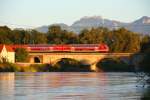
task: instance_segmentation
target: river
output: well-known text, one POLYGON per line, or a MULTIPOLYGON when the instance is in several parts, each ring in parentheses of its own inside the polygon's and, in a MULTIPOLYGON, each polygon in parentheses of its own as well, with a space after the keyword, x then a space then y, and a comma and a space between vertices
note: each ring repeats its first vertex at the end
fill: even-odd
POLYGON ((137 87, 137 79, 134 73, 93 73, 83 72, 85 73, 80 72, 74 73, 76 72, 64 72, 66 73, 60 72, 53 72, 51 73, 0 73, 0 100, 138 100, 142 97, 143 90, 141 87, 137 87))

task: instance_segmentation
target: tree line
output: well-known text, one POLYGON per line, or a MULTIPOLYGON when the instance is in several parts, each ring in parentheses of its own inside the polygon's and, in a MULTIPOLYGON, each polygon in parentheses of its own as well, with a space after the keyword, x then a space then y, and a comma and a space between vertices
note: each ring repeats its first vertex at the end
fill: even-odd
POLYGON ((26 30, 16 29, 12 30, 6 26, 1 26, 0 29, 0 44, 93 44, 106 43, 110 48, 110 52, 138 52, 140 49, 142 44, 146 41, 149 36, 144 36, 134 32, 132 32, 124 28, 114 29, 115 30, 110 30, 107 28, 102 27, 87 29, 82 30, 79 34, 65 30, 61 29, 61 27, 60 26, 52 25, 54 26, 50 26, 47 33, 42 33, 35 30, 26 30))

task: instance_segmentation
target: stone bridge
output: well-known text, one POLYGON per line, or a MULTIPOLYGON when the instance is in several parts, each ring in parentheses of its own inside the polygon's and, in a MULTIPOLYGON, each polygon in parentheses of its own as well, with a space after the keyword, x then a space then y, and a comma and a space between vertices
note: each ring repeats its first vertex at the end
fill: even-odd
POLYGON ((53 64, 51 65, 55 64, 63 58, 69 58, 74 59, 78 61, 84 61, 89 62, 87 63, 91 65, 91 70, 97 71, 95 70, 97 69, 96 66, 97 62, 98 62, 103 59, 106 58, 112 58, 116 57, 121 58, 128 58, 133 54, 131 53, 68 53, 70 52, 66 53, 53 53, 55 52, 47 53, 39 53, 35 52, 33 53, 29 53, 29 63, 33 64, 37 63, 36 64, 40 63, 44 64, 48 63, 49 64, 53 64))

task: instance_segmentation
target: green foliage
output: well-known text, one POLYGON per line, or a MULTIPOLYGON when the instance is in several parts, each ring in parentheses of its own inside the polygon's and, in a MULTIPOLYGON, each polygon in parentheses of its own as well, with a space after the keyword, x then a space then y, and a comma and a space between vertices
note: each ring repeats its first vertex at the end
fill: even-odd
POLYGON ((150 51, 148 54, 147 52, 144 58, 140 64, 140 69, 148 74, 149 74, 150 77, 150 51))
POLYGON ((33 64, 35 65, 30 65, 28 69, 29 69, 29 72, 49 72, 50 71, 50 67, 52 67, 48 64, 33 64))
POLYGON ((78 34, 61 29, 61 27, 56 25, 52 25, 54 26, 50 26, 48 31, 46 34, 38 32, 34 30, 12 30, 5 26, 1 27, 0 28, 0 43, 3 44, 80 44, 95 44, 104 43, 108 44, 110 48, 110 52, 138 52, 140 49, 141 44, 143 47, 143 51, 145 48, 145 46, 143 44, 149 39, 148 35, 147 37, 145 36, 142 40, 140 35, 136 33, 126 30, 128 29, 122 28, 115 30, 107 30, 109 29, 102 27, 94 28, 88 29, 90 30, 85 29, 80 32, 80 34, 78 34))
POLYGON ((103 42, 107 42, 107 37, 108 39, 107 35, 108 37, 109 32, 107 28, 100 27, 98 28, 93 28, 90 30, 84 29, 86 30, 81 31, 81 33, 79 35, 79 42, 85 44, 98 44, 103 42))
POLYGON ((117 30, 114 30, 111 32, 109 37, 112 42, 110 43, 109 44, 109 45, 111 52, 133 52, 131 53, 136 52, 138 52, 140 48, 140 35, 137 34, 133 32, 131 32, 123 28, 121 28, 117 30))
POLYGON ((4 62, 6 63, 0 63, 0 72, 47 72, 51 71, 51 65, 47 64, 36 64, 28 66, 20 66, 10 63, 6 62, 8 63, 4 62))
POLYGON ((145 54, 144 58, 141 62, 140 65, 140 69, 146 73, 150 76, 150 37, 148 36, 147 36, 143 38, 143 40, 141 48, 141 53, 144 53, 145 54))
POLYGON ((6 62, 0 62, 0 72, 18 72, 19 70, 19 68, 14 64, 6 62))
POLYGON ((27 31, 23 30, 13 30, 11 34, 12 34, 11 37, 12 42, 15 44, 23 44, 28 43, 30 39, 30 35, 27 31))
POLYGON ((100 70, 114 72, 127 72, 135 70, 132 68, 134 67, 132 67, 125 63, 121 60, 118 58, 107 58, 105 59, 104 59, 101 61, 97 63, 97 66, 100 70))
POLYGON ((54 26, 56 25, 49 27, 49 30, 47 34, 48 42, 48 43, 53 44, 71 44, 76 43, 77 39, 77 35, 75 33, 66 31, 67 30, 62 30, 60 26, 54 26))
POLYGON ((31 34, 31 43, 34 44, 46 44, 48 40, 47 39, 46 35, 42 33, 38 32, 34 30, 32 30, 30 34, 31 34))
POLYGON ((17 48, 15 51, 15 58, 16 62, 26 62, 28 55, 28 51, 27 53, 26 49, 22 48, 17 48))
POLYGON ((121 28, 117 30, 114 30, 110 31, 106 28, 98 27, 100 28, 93 28, 90 30, 86 30, 86 29, 82 31, 81 32, 79 35, 79 43, 88 44, 92 44, 105 43, 109 45, 111 53, 112 52, 135 52, 139 51, 140 47, 140 35, 139 35, 136 33, 129 31, 124 28, 121 28))
POLYGON ((150 51, 150 36, 147 35, 143 37, 141 43, 141 48, 140 52, 145 53, 149 53, 150 51))
POLYGON ((11 29, 10 29, 6 26, 1 26, 0 29, 0 44, 12 44, 11 37, 10 39, 11 33, 11 29))

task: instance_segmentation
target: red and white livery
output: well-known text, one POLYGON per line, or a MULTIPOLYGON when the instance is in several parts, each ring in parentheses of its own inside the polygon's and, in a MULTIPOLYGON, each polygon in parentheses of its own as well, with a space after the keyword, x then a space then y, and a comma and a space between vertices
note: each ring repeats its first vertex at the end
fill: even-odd
POLYGON ((28 51, 31 52, 109 52, 109 47, 105 44, 75 44, 61 45, 44 45, 40 44, 42 45, 36 44, 38 45, 28 45, 26 46, 28 51))

